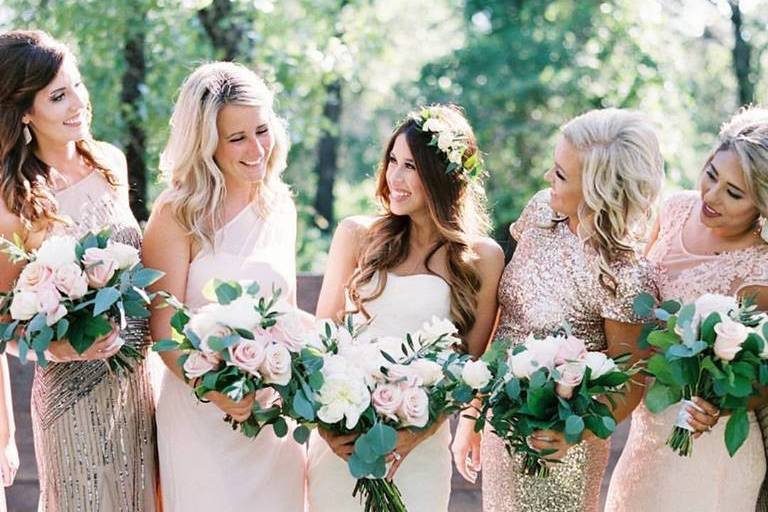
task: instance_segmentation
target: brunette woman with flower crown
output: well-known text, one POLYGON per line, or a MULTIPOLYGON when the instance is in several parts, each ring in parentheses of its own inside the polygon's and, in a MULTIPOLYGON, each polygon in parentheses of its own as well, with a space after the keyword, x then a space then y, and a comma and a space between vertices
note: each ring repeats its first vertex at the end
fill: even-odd
MULTIPOLYGON (((346 312, 353 312, 360 320, 369 319, 371 323, 366 332, 371 337, 396 336, 415 331, 433 316, 450 319, 458 328, 466 350, 475 356, 483 352, 497 313, 496 291, 503 264, 503 254, 498 245, 486 236, 488 222, 483 206, 483 191, 478 180, 482 167, 474 135, 462 113, 455 107, 436 105, 413 113, 397 127, 387 144, 377 175, 377 196, 383 208, 381 215, 373 217, 351 217, 341 222, 334 236, 317 310, 318 318, 338 318, 346 312)), ((445 512, 448 507, 451 473, 449 425, 444 422, 424 432, 400 431, 395 449, 390 456, 391 468, 388 475, 398 485, 409 512, 445 512)), ((311 512, 360 511, 363 507, 352 495, 355 481, 349 472, 346 460, 351 454, 355 436, 335 436, 321 431, 310 439, 308 475, 309 508, 311 512)))
MULTIPOLYGON (((37 248, 48 235, 63 232, 79 238, 89 231, 111 228, 113 240, 139 247, 142 234, 128 204, 128 176, 124 155, 110 144, 94 141, 90 133, 91 112, 88 94, 71 51, 48 35, 38 31, 15 31, 0 34, 0 235, 10 240, 18 234, 28 250, 37 248)), ((45 357, 51 362, 46 368, 37 367, 32 387, 31 411, 41 493, 39 511, 83 511, 146 512, 155 510, 155 440, 152 396, 145 364, 137 362, 132 372, 111 374, 103 360, 117 353, 123 341, 146 351, 146 319, 129 319, 126 329, 114 330, 81 355, 65 342, 53 342, 45 357)), ((9 290, 22 268, 0 254, 0 289, 9 290)))
MULTIPOLYGON (((653 127, 642 115, 628 111, 608 109, 591 111, 565 124, 556 147, 553 167, 544 175, 552 188, 536 193, 510 230, 518 245, 499 285, 500 320, 496 336, 520 344, 530 333, 539 336, 551 333, 568 321, 575 335, 584 340, 589 350, 605 350, 611 357, 632 351, 638 357, 635 341, 643 328, 632 312, 633 298, 642 291, 655 293, 654 268, 637 252, 663 181, 663 162, 653 127)), ((487 512, 555 512, 598 511, 600 499, 600 486, 609 455, 609 442, 590 436, 572 447, 558 431, 538 431, 528 441, 533 449, 555 451, 548 457, 561 459, 551 465, 549 478, 522 475, 519 457, 510 458, 502 441, 490 431, 484 432, 480 451, 480 435, 473 432, 471 421, 462 418, 454 445, 454 458, 460 472, 472 480, 482 459, 483 477, 483 509, 487 512)), ((619 422, 628 415, 640 399, 641 389, 632 385, 623 400, 613 412, 619 422)))
MULTIPOLYGON (((659 286, 661 298, 690 302, 707 293, 755 298, 759 310, 768 311, 768 153, 768 109, 750 108, 738 113, 722 127, 715 148, 706 161, 701 173, 698 190, 672 194, 664 203, 654 236, 648 247, 648 257, 659 264, 663 271, 659 286)), ((611 480, 605 510, 616 512, 636 511, 673 512, 682 510, 751 512, 755 507, 766 470, 766 456, 758 417, 768 426, 767 412, 750 413, 750 431, 744 444, 733 457, 729 457, 724 441, 726 420, 718 422, 719 410, 698 397, 694 401, 700 409, 688 408, 688 423, 699 433, 691 457, 681 457, 665 444, 676 420, 680 407, 673 406, 658 414, 653 414, 642 404, 633 412, 630 434, 611 480)), ((767 510, 763 502, 756 510, 767 510)))

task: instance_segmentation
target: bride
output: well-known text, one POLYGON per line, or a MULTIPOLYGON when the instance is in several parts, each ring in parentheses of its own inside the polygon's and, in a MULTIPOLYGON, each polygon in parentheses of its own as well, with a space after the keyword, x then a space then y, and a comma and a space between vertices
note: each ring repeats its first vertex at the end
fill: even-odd
MULTIPOLYGON (((458 328, 467 352, 476 356, 482 353, 491 333, 497 310, 496 292, 504 261, 500 247, 486 235, 488 221, 483 202, 484 192, 478 179, 482 173, 480 156, 472 129, 456 107, 436 105, 410 114, 397 128, 388 142, 377 176, 377 195, 384 212, 377 217, 351 217, 341 222, 334 236, 317 309, 317 318, 337 318, 350 311, 361 320, 371 320, 366 333, 372 338, 385 335, 394 336, 415 331, 434 316, 450 319, 458 328)), ((390 456, 391 468, 387 477, 395 479, 409 512, 447 511, 450 492, 451 465, 449 425, 443 422, 425 431, 401 430, 396 447, 390 456)), ((354 482, 345 463, 352 452, 355 436, 337 436, 321 430, 311 437, 309 449, 308 478, 309 511, 357 511, 363 508, 352 495, 354 482)))

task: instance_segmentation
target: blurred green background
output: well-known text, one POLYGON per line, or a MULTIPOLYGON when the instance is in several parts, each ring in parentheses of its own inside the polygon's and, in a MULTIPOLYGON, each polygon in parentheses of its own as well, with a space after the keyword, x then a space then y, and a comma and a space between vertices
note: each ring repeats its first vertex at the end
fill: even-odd
POLYGON ((94 102, 94 135, 126 150, 132 175, 132 207, 141 220, 163 186, 157 170, 159 154, 166 140, 171 109, 182 79, 200 62, 216 59, 238 60, 258 70, 277 91, 277 112, 288 120, 292 144, 286 179, 296 191, 300 214, 299 269, 321 272, 333 225, 346 215, 374 211, 372 176, 383 146, 395 122, 414 106, 434 102, 454 102, 462 105, 475 129, 491 175, 487 183, 497 239, 504 242, 506 225, 516 217, 530 195, 543 184, 559 124, 588 109, 609 106, 637 108, 649 113, 659 126, 670 186, 691 187, 719 125, 742 104, 765 101, 768 0, 618 0, 614 1, 340 0, 1 0, 0 29, 41 28, 72 45, 94 102))

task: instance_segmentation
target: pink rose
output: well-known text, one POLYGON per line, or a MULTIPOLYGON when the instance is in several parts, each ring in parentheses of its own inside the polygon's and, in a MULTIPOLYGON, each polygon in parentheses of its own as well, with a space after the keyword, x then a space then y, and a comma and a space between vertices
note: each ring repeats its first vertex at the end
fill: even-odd
POLYGON ((53 277, 53 272, 51 268, 38 262, 34 261, 27 264, 22 271, 17 282, 16 289, 24 291, 29 291, 36 292, 38 287, 44 286, 52 281, 53 277))
POLYGON ((402 422, 403 426, 413 426, 419 428, 426 426, 429 416, 429 400, 425 391, 419 387, 409 387, 402 390, 403 398, 402 403, 398 411, 398 416, 402 422))
POLYGON ((259 369, 265 358, 265 343, 259 340, 249 340, 245 339, 235 345, 229 347, 230 360, 233 365, 255 376, 260 376, 259 369))
POLYGON ((55 312, 59 307, 61 300, 61 295, 52 282, 37 289, 36 293, 39 304, 39 310, 48 314, 55 312))
POLYGON ((372 402, 375 410, 380 415, 395 421, 397 420, 397 412, 403 401, 403 393, 400 386, 391 384, 379 384, 374 390, 372 394, 372 402))
POLYGON ((576 362, 568 362, 561 365, 556 368, 560 376, 556 381, 556 393, 561 397, 567 400, 573 396, 574 389, 581 384, 586 368, 586 364, 577 360, 576 362))
POLYGON ((556 365, 559 366, 568 362, 581 360, 586 353, 586 348, 584 342, 580 339, 574 336, 568 336, 566 337, 559 338, 561 341, 554 359, 556 365))
POLYGON ((202 376, 215 368, 218 363, 217 359, 201 352, 193 351, 189 355, 184 364, 183 369, 187 377, 191 379, 202 376))
POLYGON ((59 291, 60 291, 72 299, 78 299, 82 297, 87 293, 88 287, 88 281, 85 275, 77 264, 73 263, 68 263, 58 267, 54 273, 54 282, 59 291))
POLYGON ((308 337, 314 329, 314 317, 306 313, 299 311, 291 311, 279 317, 276 324, 269 330, 270 335, 278 342, 284 345, 292 352, 300 352, 308 337))
POLYGON ((89 285, 95 288, 103 288, 113 276, 118 267, 118 263, 109 251, 93 247, 86 249, 82 259, 89 285))
POLYGON ((261 367, 261 371, 265 383, 270 384, 285 385, 290 381, 291 375, 291 355, 287 348, 283 345, 278 343, 272 343, 266 347, 265 359, 261 367))

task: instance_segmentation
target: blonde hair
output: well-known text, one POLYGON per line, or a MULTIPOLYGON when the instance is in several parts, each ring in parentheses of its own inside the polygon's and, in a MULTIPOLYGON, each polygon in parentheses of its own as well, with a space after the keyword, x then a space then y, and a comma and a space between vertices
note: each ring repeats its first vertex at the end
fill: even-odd
POLYGON ((170 122, 171 129, 168 142, 161 156, 160 168, 170 183, 165 199, 177 221, 200 245, 213 247, 216 228, 221 225, 224 199, 226 194, 224 175, 213 158, 219 141, 217 117, 225 105, 265 107, 269 110, 269 127, 275 140, 264 177, 260 184, 255 204, 261 215, 269 214, 271 205, 288 195, 288 188, 280 179, 286 164, 289 142, 284 122, 273 113, 273 94, 262 79, 244 66, 229 62, 214 62, 201 65, 183 82, 170 122))
POLYGON ((610 265, 623 254, 634 257, 637 245, 646 235, 655 203, 659 196, 663 181, 663 161, 654 127, 646 117, 636 112, 618 109, 591 110, 567 123, 561 128, 564 138, 580 153, 583 201, 578 212, 580 236, 597 251, 600 283, 607 289, 615 293, 618 284, 610 265))
MULTIPOLYGON (((410 248, 411 217, 394 215, 390 209, 390 192, 386 179, 386 173, 390 153, 398 136, 404 135, 413 156, 425 193, 430 218, 440 240, 426 256, 424 263, 430 273, 434 274, 429 265, 431 258, 442 246, 446 247, 448 263, 447 276, 451 296, 450 317, 462 334, 466 334, 475 322, 478 294, 481 284, 480 277, 473 263, 477 256, 473 249, 473 242, 486 235, 490 224, 485 207, 485 193, 479 179, 471 180, 462 172, 447 173, 448 159, 436 146, 430 145, 432 134, 422 131, 414 119, 410 116, 395 129, 387 144, 378 168, 376 195, 384 211, 369 230, 361 252, 360 263, 348 282, 349 294, 357 310, 367 315, 363 304, 378 297, 385 288, 388 270, 395 267, 407 258, 410 248), (363 296, 360 288, 370 282, 376 274, 379 278, 375 290, 363 296)), ((474 155, 480 156, 473 131, 461 111, 456 106, 434 105, 430 109, 439 109, 441 117, 451 129, 466 138, 467 148, 463 156, 464 161, 474 155)))
POLYGON ((718 151, 733 151, 738 157, 745 182, 747 192, 764 218, 768 216, 768 109, 757 107, 746 107, 739 110, 732 118, 722 125, 719 133, 717 145, 706 162, 710 162, 718 151))

